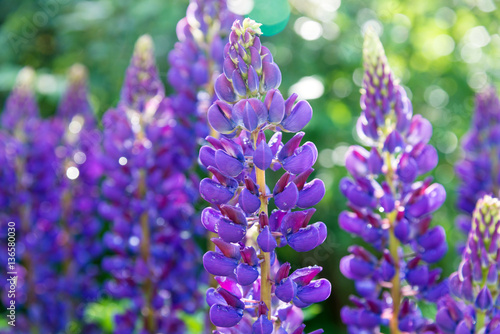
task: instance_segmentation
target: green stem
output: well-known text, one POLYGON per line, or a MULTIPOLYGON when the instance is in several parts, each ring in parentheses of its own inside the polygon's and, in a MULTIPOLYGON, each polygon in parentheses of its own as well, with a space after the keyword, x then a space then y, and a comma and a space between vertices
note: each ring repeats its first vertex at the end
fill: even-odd
MULTIPOLYGON (((397 206, 393 211, 387 214, 387 218, 389 222, 389 250, 394 263, 395 273, 391 282, 392 284, 391 288, 392 306, 392 315, 390 321, 390 328, 391 334, 400 334, 399 328, 398 317, 401 300, 400 264, 399 252, 400 244, 394 233, 394 229, 397 217, 397 206)), ((390 188, 392 193, 395 194, 394 175, 394 170, 392 166, 392 156, 387 151, 386 160, 387 171, 385 177, 386 181, 390 188)))
MULTIPOLYGON (((156 325, 152 306, 153 288, 152 282, 148 276, 142 286, 143 294, 145 298, 145 303, 143 309, 144 323, 144 327, 148 332, 153 334, 156 333, 156 325)), ((142 236, 140 251, 142 257, 147 267, 149 268, 150 249, 150 230, 148 212, 143 212, 140 217, 140 220, 142 236)), ((141 169, 140 176, 140 181, 138 191, 140 199, 145 199, 146 189, 146 178, 145 171, 141 169)))
MULTIPOLYGON (((271 297, 272 285, 270 277, 270 269, 271 265, 270 260, 270 253, 262 251, 260 252, 262 261, 260 265, 261 269, 261 295, 260 300, 265 303, 269 311, 268 314, 268 319, 271 319, 272 310, 271 309, 271 297)), ((265 171, 260 169, 255 166, 257 183, 259 187, 260 191, 260 196, 261 206, 259 212, 264 212, 267 216, 268 212, 268 206, 266 194, 265 171)), ((256 147, 257 136, 255 133, 254 138, 254 143, 256 147)))
POLYGON ((396 218, 397 212, 393 210, 388 216, 389 221, 391 225, 389 233, 389 250, 392 257, 394 261, 395 272, 394 276, 392 280, 391 295, 393 303, 392 310, 392 315, 390 323, 391 334, 399 334, 398 321, 398 317, 401 298, 400 266, 399 252, 400 242, 395 236, 394 231, 394 223, 396 218))

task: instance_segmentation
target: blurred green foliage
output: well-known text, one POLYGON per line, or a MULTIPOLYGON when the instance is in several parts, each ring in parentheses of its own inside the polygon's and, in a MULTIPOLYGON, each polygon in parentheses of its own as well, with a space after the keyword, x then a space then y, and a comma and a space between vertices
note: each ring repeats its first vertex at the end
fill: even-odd
MULTIPOLYGON (((500 81, 500 26, 499 13, 493 0, 397 1, 393 0, 289 0, 291 14, 284 30, 263 40, 273 53, 283 75, 282 92, 297 92, 312 103, 315 115, 306 129, 307 139, 316 143, 320 152, 316 174, 325 181, 328 191, 314 218, 328 224, 330 236, 324 246, 303 256, 283 249, 280 255, 295 266, 317 263, 324 267, 323 275, 333 281, 333 297, 320 305, 323 311, 309 310, 309 329, 323 327, 326 333, 340 333, 344 330, 339 319, 340 308, 348 302, 348 296, 352 291, 352 283, 340 274, 338 264, 350 244, 357 241, 337 227, 337 216, 345 207, 345 200, 338 191, 338 182, 346 173, 343 164, 343 156, 348 146, 357 142, 353 128, 359 113, 359 92, 363 73, 361 65, 362 30, 368 25, 373 25, 381 35, 391 66, 412 99, 414 110, 429 119, 435 127, 432 142, 438 149, 440 161, 432 176, 448 190, 448 201, 435 216, 434 223, 443 225, 447 231, 451 249, 441 263, 446 275, 455 269, 459 261, 453 243, 462 237, 454 228, 456 189, 457 183, 453 165, 461 157, 460 139, 469 127, 475 91, 500 81)), ((2 1, 0 5, 0 38, 3 46, 0 50, 0 104, 4 102, 19 69, 25 65, 32 65, 38 72, 37 91, 44 116, 52 114, 64 86, 64 74, 72 63, 81 62, 90 69, 92 102, 98 115, 117 103, 124 73, 137 37, 145 33, 151 34, 156 44, 157 63, 164 79, 168 69, 167 55, 176 40, 175 27, 178 20, 185 15, 187 0, 106 0, 84 1, 65 0, 27 1, 2 1)), ((244 8, 238 0, 227 0, 237 8, 244 8)), ((273 28, 279 30, 285 21, 279 21, 273 28)), ((254 0, 259 7, 268 2, 254 0)), ((279 1, 283 11, 289 9, 279 1)))

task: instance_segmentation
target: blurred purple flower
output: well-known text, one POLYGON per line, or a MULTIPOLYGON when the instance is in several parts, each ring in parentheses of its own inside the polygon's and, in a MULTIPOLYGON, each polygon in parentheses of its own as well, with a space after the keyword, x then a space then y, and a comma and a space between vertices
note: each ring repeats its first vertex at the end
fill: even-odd
POLYGON ((340 269, 345 276, 356 281, 356 288, 362 299, 353 299, 354 307, 344 307, 341 317, 351 333, 368 332, 380 332, 380 326, 389 326, 392 332, 437 333, 431 319, 424 319, 415 301, 421 299, 434 301, 447 292, 446 284, 437 282, 441 271, 429 269, 429 265, 438 262, 448 250, 444 230, 441 226, 430 227, 432 213, 442 205, 447 195, 440 184, 433 184, 430 177, 418 182, 418 177, 432 170, 437 164, 437 152, 429 143, 433 128, 428 121, 419 115, 413 116, 412 105, 404 90, 394 78, 387 61, 382 44, 374 31, 369 28, 366 33, 363 52, 365 72, 361 101, 362 112, 357 124, 358 135, 369 149, 358 146, 351 147, 346 154, 346 168, 353 177, 341 179, 340 190, 348 200, 349 211, 342 212, 339 217, 339 224, 342 229, 363 239, 383 254, 379 259, 360 246, 350 247, 350 254, 341 260, 340 269))

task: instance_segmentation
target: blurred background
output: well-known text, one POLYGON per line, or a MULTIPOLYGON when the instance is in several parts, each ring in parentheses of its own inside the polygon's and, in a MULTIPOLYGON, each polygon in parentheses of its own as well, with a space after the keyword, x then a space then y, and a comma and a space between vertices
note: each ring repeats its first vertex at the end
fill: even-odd
MULTIPOLYGON (((333 282, 333 292, 330 300, 307 309, 309 329, 324 328, 326 333, 344 333, 339 317, 340 308, 347 303, 354 284, 341 275, 338 268, 340 258, 347 253, 347 247, 357 240, 338 228, 337 216, 345 207, 345 200, 338 190, 338 181, 347 174, 343 166, 344 155, 349 145, 357 143, 354 126, 360 111, 359 102, 362 79, 362 32, 368 24, 374 26, 381 37, 391 66, 412 100, 414 111, 428 118, 435 128, 431 143, 438 149, 440 162, 434 173, 435 179, 446 187, 448 194, 447 203, 435 214, 434 223, 445 227, 450 245, 449 253, 441 262, 446 276, 459 265, 453 243, 463 237, 454 229, 456 180, 453 165, 461 156, 460 139, 469 127, 475 92, 500 81, 500 13, 494 0, 397 1, 393 0, 253 0, 227 0, 230 8, 265 24, 263 43, 271 50, 283 76, 282 91, 285 95, 295 92, 310 102, 314 110, 313 121, 306 127, 307 139, 315 142, 320 152, 316 167, 318 176, 327 184, 327 196, 317 207, 316 219, 325 222, 329 228, 329 237, 324 245, 305 255, 284 251, 279 258, 292 262, 293 266, 321 265, 325 268, 322 274, 333 282)), ((20 68, 26 65, 34 67, 38 75, 36 86, 38 100, 44 117, 53 114, 63 89, 66 71, 73 63, 80 62, 89 68, 92 104, 99 116, 118 102, 120 89, 136 38, 145 33, 152 34, 156 47, 156 59, 164 81, 168 68, 167 55, 176 41, 175 26, 185 14, 188 0, 107 0, 85 1, 64 0, 26 1, 1 1, 0 6, 0 103, 2 107, 20 68)), ((105 313, 118 306, 101 304, 98 313, 105 313)))

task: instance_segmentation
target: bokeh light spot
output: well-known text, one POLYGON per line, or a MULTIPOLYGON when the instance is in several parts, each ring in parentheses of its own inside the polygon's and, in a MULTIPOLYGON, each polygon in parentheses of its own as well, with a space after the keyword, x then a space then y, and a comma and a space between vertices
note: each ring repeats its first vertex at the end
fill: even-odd
POLYGON ((297 34, 299 35, 304 39, 310 41, 320 38, 323 33, 323 28, 321 24, 315 21, 309 19, 305 17, 301 17, 295 21, 294 28, 297 34))
POLYGON ((253 0, 227 0, 227 5, 229 10, 234 13, 240 15, 246 15, 250 13, 253 9, 255 5, 253 0))
POLYGON ((66 172, 66 176, 71 180, 75 180, 79 176, 79 172, 78 168, 72 166, 68 168, 66 172))
POLYGON ((83 164, 86 160, 86 156, 84 152, 79 151, 74 154, 73 159, 77 164, 83 164))
POLYGON ((349 124, 351 121, 351 114, 348 108, 345 104, 340 101, 331 101, 328 105, 328 114, 330 118, 335 124, 343 126, 349 124))
POLYGON ((452 132, 448 131, 442 135, 437 142, 436 146, 438 150, 442 152, 443 153, 447 154, 451 153, 457 148, 458 140, 457 136, 452 132))
POLYGON ((444 90, 437 86, 430 86, 430 87, 426 89, 424 96, 425 99, 428 104, 435 108, 442 108, 446 106, 448 104, 449 98, 448 94, 444 90))
POLYGON ((290 6, 287 0, 254 0, 254 7, 248 15, 249 17, 258 22, 262 23, 261 29, 264 36, 272 36, 282 31, 287 25, 290 15, 290 6))
POLYGON ((435 55, 438 56, 444 56, 448 55, 452 53, 455 47, 455 43, 452 37, 446 34, 442 34, 435 37, 433 41, 432 47, 435 55))
POLYGON ((324 92, 324 86, 322 82, 317 78, 313 76, 308 76, 302 78, 295 84, 290 87, 289 93, 290 95, 294 93, 298 95, 299 99, 303 99, 307 100, 316 99, 322 96, 324 92))

